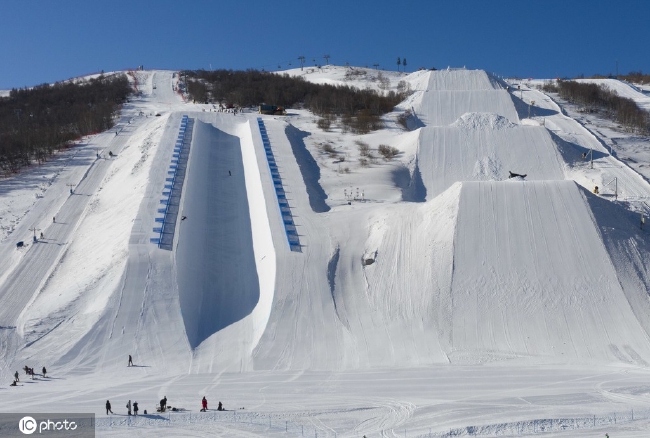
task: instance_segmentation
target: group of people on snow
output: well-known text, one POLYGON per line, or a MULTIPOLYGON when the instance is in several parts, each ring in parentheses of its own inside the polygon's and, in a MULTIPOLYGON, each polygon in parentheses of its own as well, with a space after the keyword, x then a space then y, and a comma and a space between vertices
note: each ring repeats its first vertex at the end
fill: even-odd
MULTIPOLYGON (((35 375, 34 369, 24 365, 23 369, 27 375, 31 376, 33 380, 35 375)), ((17 370, 14 374, 14 379, 12 383, 8 386, 18 386, 18 382, 20 381, 19 377, 19 373, 17 370)), ((43 366, 42 371, 42 376, 46 378, 47 371, 45 366, 43 366)))
MULTIPOLYGON (((132 403, 131 404, 131 400, 128 400, 126 407, 127 411, 127 415, 138 415, 139 408, 137 400, 132 403)), ((167 397, 165 396, 159 401, 159 407, 157 408, 157 412, 164 412, 171 407, 167 406, 167 397)), ((205 413, 208 409, 208 402, 206 397, 204 396, 201 401, 201 407, 200 411, 205 413)), ((106 400, 105 409, 106 407, 106 415, 110 414, 114 414, 110 400, 106 400)), ((217 411, 225 411, 222 402, 219 401, 217 411)), ((178 408, 170 408, 174 411, 178 408)), ((143 413, 147 414, 146 409, 143 413)))

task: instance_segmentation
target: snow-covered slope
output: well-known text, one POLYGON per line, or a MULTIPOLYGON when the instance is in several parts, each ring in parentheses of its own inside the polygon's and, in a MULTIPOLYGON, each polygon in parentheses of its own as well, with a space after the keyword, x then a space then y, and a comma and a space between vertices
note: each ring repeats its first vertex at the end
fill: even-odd
POLYGON ((639 107, 644 109, 650 111, 650 97, 639 88, 629 83, 615 79, 577 79, 576 82, 589 83, 593 83, 608 88, 619 96, 631 99, 636 102, 639 107))
MULTIPOLYGON (((491 388, 484 401, 497 404, 506 395, 491 386, 494 376, 516 375, 512 398, 540 394, 528 384, 530 368, 541 386, 553 386, 551 367, 569 367, 558 380, 587 381, 593 373, 604 386, 603 366, 619 370, 650 364, 650 305, 647 298, 650 244, 627 205, 600 198, 583 188, 598 177, 592 169, 578 169, 567 160, 586 146, 564 140, 577 131, 550 102, 547 109, 548 125, 524 117, 507 85, 485 72, 461 69, 385 75, 392 90, 405 80, 414 93, 386 118, 386 129, 358 137, 335 127, 326 133, 318 129, 311 113, 293 109, 291 118, 214 112, 213 106, 187 104, 173 91, 178 77, 172 72, 136 72, 142 96, 126 107, 116 131, 87 139, 58 171, 43 169, 47 185, 1 186, 7 198, 28 199, 17 212, 7 204, 1 216, 12 218, 0 247, 0 319, 1 377, 5 380, 24 364, 47 364, 55 375, 84 382, 84 394, 66 389, 63 383, 43 381, 7 391, 0 408, 19 405, 40 412, 48 409, 37 396, 59 390, 61 406, 101 412, 105 397, 158 399, 170 392, 181 405, 215 392, 254 409, 301 415, 303 404, 279 394, 316 392, 331 394, 311 403, 319 415, 344 403, 346 407, 322 428, 349 436, 412 425, 420 434, 435 426, 447 431, 456 426, 514 421, 510 403, 476 420, 476 406, 463 413, 453 406, 472 391, 469 385, 446 394, 442 373, 463 386, 465 367, 499 361, 504 371, 470 371, 491 388), (171 249, 151 243, 182 114, 192 119, 191 150, 171 249), (357 141, 366 142, 375 158, 380 143, 400 150, 395 160, 361 159, 357 141), (414 131, 402 131, 391 118, 409 108, 413 111, 414 131), (17 251, 15 240, 30 241, 33 223, 45 232, 44 240, 17 251), (285 231, 289 209, 301 246, 292 251, 285 231), (274 160, 269 164, 257 118, 263 119, 274 160), (420 390, 433 384, 445 398, 444 402, 420 390), (335 145, 335 158, 322 151, 325 143, 335 145), (278 205, 277 189, 286 192, 287 204, 278 205), (139 366, 124 370, 128 353, 139 366), (69 180, 77 184, 74 196, 66 193, 69 180), (507 179, 509 170, 528 177, 507 179), (118 157, 105 159, 109 149, 118 157)), ((376 70, 332 67, 289 71, 315 82, 377 86, 376 70)), ((604 163, 635 193, 648 193, 649 184, 628 168, 617 167, 595 137, 591 138, 604 163)), ((558 409, 532 402, 523 419, 560 415, 558 409)), ((589 409, 604 410, 612 405, 594 403, 589 409)), ((593 385, 575 391, 595 392, 593 385)))

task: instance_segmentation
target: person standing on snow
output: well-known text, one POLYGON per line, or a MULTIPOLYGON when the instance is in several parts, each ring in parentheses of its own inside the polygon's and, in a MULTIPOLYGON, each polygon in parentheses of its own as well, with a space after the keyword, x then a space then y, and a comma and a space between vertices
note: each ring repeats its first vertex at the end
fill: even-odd
POLYGON ((206 397, 204 396, 202 400, 202 407, 201 412, 206 412, 208 407, 208 403, 206 397))
POLYGON ((19 380, 19 374, 17 370, 14 375, 16 381, 18 382, 19 380))
POLYGON ((137 401, 134 401, 133 406, 134 415, 138 416, 137 415, 138 411, 139 410, 137 401))
POLYGON ((160 411, 163 412, 165 411, 167 403, 167 398, 165 395, 164 398, 160 400, 160 411))
POLYGON ((130 354, 128 357, 128 366, 133 366, 132 356, 130 354))
POLYGON ((129 400, 126 406, 128 413, 129 417, 131 414, 131 400, 129 400))
POLYGON ((47 371, 45 366, 43 366, 42 371, 43 377, 46 377, 46 373, 47 371))
POLYGON ((109 413, 109 411, 112 415, 113 413, 111 409, 111 405, 109 400, 107 400, 106 403, 106 412, 107 416, 109 413))

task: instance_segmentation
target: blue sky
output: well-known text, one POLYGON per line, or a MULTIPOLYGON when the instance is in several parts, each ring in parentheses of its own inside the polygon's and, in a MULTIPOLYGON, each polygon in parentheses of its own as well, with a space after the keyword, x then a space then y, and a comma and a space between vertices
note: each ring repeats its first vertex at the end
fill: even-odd
POLYGON ((505 76, 544 78, 611 73, 641 70, 650 74, 650 0, 472 0, 368 1, 220 0, 152 1, 0 0, 0 89, 36 85, 100 71, 120 70, 143 65, 147 68, 176 69, 258 69, 277 70, 299 65, 298 56, 305 55, 307 65, 324 64, 323 55, 330 54, 330 64, 372 67, 376 62, 383 69, 397 70, 397 57, 407 59, 407 72, 423 67, 457 67, 480 68, 505 76))

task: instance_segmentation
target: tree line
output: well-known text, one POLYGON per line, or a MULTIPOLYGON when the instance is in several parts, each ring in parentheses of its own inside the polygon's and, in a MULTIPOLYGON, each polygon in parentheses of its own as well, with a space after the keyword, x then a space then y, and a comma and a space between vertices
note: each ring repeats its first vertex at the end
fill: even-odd
MULTIPOLYGON (((645 74, 640 70, 638 71, 632 71, 626 74, 616 76, 611 74, 606 76, 597 74, 590 77, 590 78, 597 79, 611 78, 624 80, 625 81, 636 84, 650 84, 650 74, 645 74)), ((580 78, 585 78, 582 74, 580 78)))
POLYGON ((625 126, 628 130, 646 135, 650 133, 650 117, 649 113, 638 107, 635 102, 631 99, 619 96, 615 92, 604 86, 591 83, 584 83, 568 80, 560 80, 553 83, 548 83, 544 85, 543 90, 551 92, 556 92, 564 99, 570 102, 583 106, 586 111, 592 112, 600 110, 604 111, 608 117, 613 119, 625 126))
POLYGON ((291 108, 301 107, 330 120, 334 117, 340 117, 341 123, 354 132, 363 133, 381 127, 380 116, 389 112, 406 97, 406 91, 389 91, 382 93, 369 89, 361 89, 352 86, 310 83, 301 77, 293 77, 286 74, 277 74, 255 70, 238 71, 226 70, 204 71, 185 71, 187 90, 193 100, 204 103, 213 103, 218 102, 243 107, 256 106, 263 103, 291 108))
POLYGON ((0 168, 5 176, 17 172, 34 162, 42 163, 56 151, 66 147, 83 136, 104 131, 114 126, 115 119, 121 107, 132 91, 127 76, 122 75, 102 76, 78 83, 66 82, 40 85, 32 88, 12 89, 8 97, 0 98, 0 168))

